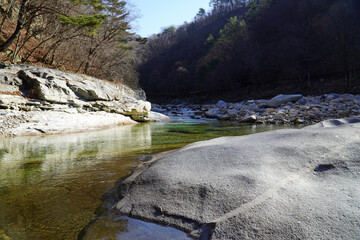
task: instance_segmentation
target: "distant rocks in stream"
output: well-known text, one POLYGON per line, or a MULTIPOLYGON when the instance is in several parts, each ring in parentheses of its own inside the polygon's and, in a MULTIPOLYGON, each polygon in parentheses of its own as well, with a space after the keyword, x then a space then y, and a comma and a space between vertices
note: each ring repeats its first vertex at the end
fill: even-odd
POLYGON ((197 119, 202 119, 206 118, 233 121, 244 123, 273 124, 311 124, 319 122, 323 120, 355 116, 360 114, 360 95, 344 94, 338 94, 332 93, 318 96, 303 96, 298 94, 286 95, 280 95, 268 100, 249 100, 236 103, 230 103, 220 100, 215 104, 191 105, 154 105, 154 109, 161 112, 176 118, 188 115, 192 118, 197 119))

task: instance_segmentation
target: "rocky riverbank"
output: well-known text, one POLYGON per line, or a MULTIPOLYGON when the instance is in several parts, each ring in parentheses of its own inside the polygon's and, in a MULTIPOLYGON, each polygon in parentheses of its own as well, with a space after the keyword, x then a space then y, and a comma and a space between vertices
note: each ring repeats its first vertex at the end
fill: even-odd
POLYGON ((176 227, 185 231, 196 239, 342 239, 358 239, 360 232, 360 189, 358 184, 360 179, 359 142, 360 118, 325 121, 302 129, 281 130, 238 137, 225 137, 191 144, 158 160, 151 164, 141 166, 116 189, 121 200, 113 207, 113 215, 124 214, 129 216, 176 227))
POLYGON ((356 116, 360 114, 360 95, 342 94, 325 94, 318 96, 286 95, 279 95, 269 100, 249 100, 236 103, 228 103, 220 100, 215 104, 191 105, 193 104, 186 105, 182 104, 174 105, 153 105, 153 109, 175 118, 190 117, 194 119, 204 119, 208 118, 248 123, 271 124, 313 124, 324 120, 356 116))
POLYGON ((157 121, 168 120, 169 118, 159 113, 151 112, 151 103, 146 100, 145 93, 140 89, 134 90, 124 85, 115 85, 89 76, 66 73, 58 70, 25 65, 12 65, 0 64, 0 136, 26 135, 73 132, 95 129, 124 124, 134 124, 138 122, 157 121))
POLYGON ((95 78, 83 75, 71 74, 56 70, 24 65, 12 65, 0 64, 0 136, 6 136, 30 134, 58 133, 71 131, 76 132, 87 128, 91 129, 109 126, 125 124, 134 124, 138 122, 170 120, 169 116, 175 118, 212 119, 224 120, 245 123, 270 124, 313 124, 324 120, 356 116, 360 114, 360 95, 342 94, 326 94, 319 96, 285 95, 279 95, 269 100, 250 100, 234 103, 228 103, 220 100, 215 104, 204 104, 200 105, 186 104, 151 105, 146 99, 145 93, 141 89, 134 90, 124 85, 114 85, 95 78), (58 124, 58 119, 62 119, 63 124, 58 124), (101 121, 101 114, 103 119, 112 119, 101 121))

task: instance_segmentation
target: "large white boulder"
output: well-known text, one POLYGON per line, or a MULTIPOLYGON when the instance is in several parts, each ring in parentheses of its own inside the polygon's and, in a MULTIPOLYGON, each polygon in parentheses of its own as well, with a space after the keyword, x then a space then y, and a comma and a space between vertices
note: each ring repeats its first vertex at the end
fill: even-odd
POLYGON ((118 189, 118 194, 122 197, 113 209, 116 214, 125 214, 133 217, 152 221, 182 229, 197 239, 344 239, 358 240, 360 235, 360 159, 360 118, 347 120, 330 121, 303 129, 282 130, 237 137, 226 137, 191 144, 154 162, 140 166, 130 177, 122 182, 118 189))

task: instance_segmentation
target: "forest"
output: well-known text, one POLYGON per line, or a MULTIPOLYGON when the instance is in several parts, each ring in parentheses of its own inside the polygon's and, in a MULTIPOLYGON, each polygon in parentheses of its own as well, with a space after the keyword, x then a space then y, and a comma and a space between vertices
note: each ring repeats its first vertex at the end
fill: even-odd
POLYGON ((145 53, 143 61, 139 68, 141 84, 150 96, 167 98, 201 96, 208 98, 222 96, 237 99, 269 97, 281 93, 321 94, 327 92, 342 92, 359 93, 360 43, 360 2, 353 0, 262 0, 243 1, 237 0, 211 0, 212 10, 207 14, 200 9, 193 22, 174 28, 165 29, 162 33, 151 37, 145 46, 145 53))
POLYGON ((44 64, 58 68, 91 75, 115 82, 123 82, 135 86, 141 86, 151 100, 161 99, 190 98, 201 96, 204 100, 219 97, 231 99, 264 98, 280 93, 320 94, 330 92, 347 93, 360 93, 360 1, 353 0, 210 0, 210 12, 200 9, 192 21, 179 26, 164 27, 162 32, 154 34, 148 38, 143 38, 132 31, 131 23, 136 17, 125 1, 113 0, 5 0, 8 4, 1 7, 0 31, 0 50, 8 60, 36 64, 44 64))

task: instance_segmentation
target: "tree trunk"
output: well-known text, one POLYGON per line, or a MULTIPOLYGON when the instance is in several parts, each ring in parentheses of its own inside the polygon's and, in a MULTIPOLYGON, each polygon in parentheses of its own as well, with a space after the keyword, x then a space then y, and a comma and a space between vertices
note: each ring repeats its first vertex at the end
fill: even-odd
POLYGON ((6 14, 4 14, 4 15, 1 22, 0 27, 0 33, 2 33, 2 28, 7 18, 6 14))
POLYGON ((84 63, 84 62, 84 61, 80 63, 82 64, 80 64, 75 72, 78 73, 79 72, 81 68, 84 63))
POLYGON ((25 13, 26 9, 26 2, 29 0, 22 0, 21 3, 21 5, 19 11, 17 25, 15 30, 11 36, 2 44, 0 46, 0 52, 2 52, 11 45, 11 43, 15 40, 17 36, 20 32, 21 29, 23 25, 23 17, 25 13))
POLYGON ((89 51, 85 64, 83 72, 84 74, 88 74, 88 71, 91 63, 94 57, 95 56, 98 49, 99 45, 96 45, 96 46, 89 50, 89 51))
POLYGON ((17 36, 17 40, 16 42, 14 52, 13 50, 12 62, 15 62, 16 57, 18 54, 18 50, 20 39, 20 35, 17 36))
POLYGON ((25 56, 25 61, 27 61, 37 49, 45 43, 53 38, 55 38, 53 37, 57 34, 53 33, 51 36, 40 42, 37 46, 30 50, 26 57, 25 56))
POLYGON ((61 41, 59 40, 58 40, 52 44, 48 49, 48 50, 42 58, 42 62, 47 62, 47 58, 48 56, 52 51, 55 52, 55 50, 59 47, 57 46, 61 45, 61 41))

